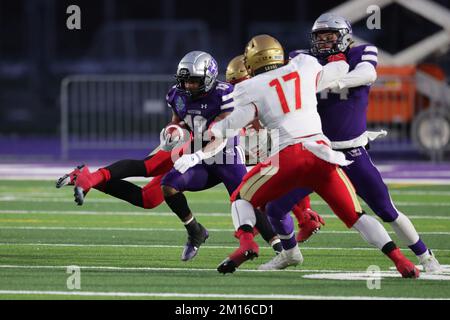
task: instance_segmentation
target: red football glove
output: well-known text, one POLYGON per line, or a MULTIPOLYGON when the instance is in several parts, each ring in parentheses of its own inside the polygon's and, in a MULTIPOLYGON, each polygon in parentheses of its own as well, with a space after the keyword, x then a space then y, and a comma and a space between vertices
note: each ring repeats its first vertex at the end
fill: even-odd
POLYGON ((347 61, 346 56, 342 53, 338 53, 340 54, 331 55, 327 57, 327 61, 330 62, 343 61, 347 61))

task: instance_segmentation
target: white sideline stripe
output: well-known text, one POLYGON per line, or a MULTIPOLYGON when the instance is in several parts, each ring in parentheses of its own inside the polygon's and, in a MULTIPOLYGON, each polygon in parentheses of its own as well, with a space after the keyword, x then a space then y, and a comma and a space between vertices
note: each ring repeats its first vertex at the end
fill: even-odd
MULTIPOLYGON (((72 203, 74 202, 72 198, 56 198, 34 197, 28 197, 24 198, 23 196, 10 196, 6 195, 0 197, 0 202, 19 202, 24 203, 24 202, 57 203, 72 203)), ((450 207, 450 202, 421 202, 399 201, 395 201, 396 206, 401 206, 420 207, 424 206, 431 207, 450 207)), ((189 199, 188 202, 192 204, 218 204, 229 205, 231 201, 227 200, 211 200, 189 199)), ((124 203, 124 201, 122 200, 112 198, 110 199, 87 199, 91 203, 124 203)), ((314 200, 310 202, 313 205, 318 205, 327 206, 326 202, 314 200)))
POLYGON ((428 191, 410 190, 390 190, 389 192, 390 194, 401 195, 409 195, 428 196, 439 196, 443 195, 446 196, 450 196, 450 191, 428 191))
MULTIPOLYGON (((5 163, 0 165, 0 180, 31 180, 52 181, 54 182, 65 173, 72 171, 76 164, 72 166, 54 164, 56 165, 53 167, 43 167, 38 164, 21 164, 5 163)), ((429 184, 450 185, 450 179, 433 179, 407 178, 411 176, 410 170, 402 174, 406 177, 404 178, 387 178, 383 180, 387 183, 410 184, 427 185, 429 184)), ((393 171, 393 165, 378 165, 378 167, 381 171, 382 175, 387 171, 393 171)), ((133 177, 125 180, 148 182, 152 179, 146 178, 133 177)), ((421 175, 425 177, 429 173, 416 172, 412 172, 413 176, 421 175)), ((97 166, 90 166, 91 171, 96 171, 99 167, 97 166)), ((437 171, 439 176, 446 176, 446 173, 441 171, 437 171)), ((233 92, 226 96, 227 100, 233 96, 233 92)))
POLYGON ((159 297, 198 298, 205 298, 248 299, 298 299, 321 300, 450 300, 445 298, 435 298, 395 297, 381 297, 359 296, 329 296, 307 295, 272 294, 228 294, 210 293, 206 294, 194 293, 171 293, 149 292, 102 292, 74 291, 70 292, 66 291, 57 291, 11 290, 0 290, 0 294, 9 295, 54 295, 77 296, 94 296, 117 297, 159 297))
MULTIPOLYGON (((109 215, 118 216, 170 216, 175 217, 175 214, 171 212, 157 212, 149 210, 146 212, 130 211, 126 212, 122 211, 76 211, 66 210, 62 211, 50 210, 0 210, 0 214, 28 214, 69 215, 88 215, 111 216, 109 215)), ((431 220, 450 220, 450 216, 426 216, 408 215, 408 218, 412 219, 431 220)), ((223 213, 215 212, 207 213, 195 212, 194 215, 197 216, 222 217, 229 217, 232 213, 223 213)), ((337 216, 330 214, 321 214, 322 218, 333 219, 338 219, 337 216)))
MULTIPOLYGON (((101 247, 134 248, 182 248, 182 245, 148 245, 126 244, 85 244, 63 243, 0 243, 0 246, 36 246, 59 247, 101 247)), ((301 250, 322 250, 345 251, 381 251, 376 248, 367 248, 359 247, 351 248, 329 247, 301 247, 301 250)), ((236 246, 223 246, 217 245, 213 246, 207 245, 203 245, 202 248, 207 249, 236 249, 236 246)), ((433 249, 433 252, 450 252, 450 249, 433 249)), ((260 249, 273 250, 271 247, 260 247, 260 249)))
POLYGON ((424 179, 404 178, 387 178, 382 180, 387 184, 396 184, 415 185, 449 185, 450 183, 450 179, 424 179))
MULTIPOLYGON (((0 230, 66 230, 94 231, 129 231, 156 232, 160 231, 169 232, 181 232, 185 233, 187 229, 175 228, 134 228, 112 227, 71 227, 39 226, 0 226, 0 230)), ((360 234, 356 231, 336 230, 324 231, 319 231, 318 234, 360 234)), ((450 235, 450 232, 419 232, 420 235, 450 235)), ((234 232, 234 229, 226 229, 208 228, 208 231, 217 232, 234 232)), ((396 234, 392 231, 388 231, 389 234, 396 234)), ((289 235, 287 239, 291 237, 293 235, 289 235)))

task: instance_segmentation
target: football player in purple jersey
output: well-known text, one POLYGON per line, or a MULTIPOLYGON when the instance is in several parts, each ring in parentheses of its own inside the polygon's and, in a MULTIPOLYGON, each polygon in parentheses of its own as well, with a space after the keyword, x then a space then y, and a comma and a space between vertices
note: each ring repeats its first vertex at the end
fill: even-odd
MULTIPOLYGON (((221 120, 231 113, 233 109, 233 99, 229 97, 234 87, 230 84, 217 80, 218 72, 218 64, 210 54, 200 51, 192 51, 185 55, 179 63, 176 74, 177 84, 170 89, 166 97, 167 103, 173 112, 172 123, 182 122, 186 123, 193 135, 191 146, 191 153, 185 152, 183 156, 175 162, 174 168, 165 175, 161 182, 164 198, 168 205, 184 224, 188 233, 188 239, 182 254, 182 260, 186 261, 195 257, 201 244, 208 238, 208 231, 195 219, 184 195, 183 191, 201 191, 223 183, 230 195, 237 187, 247 172, 242 150, 239 145, 239 140, 238 136, 229 139, 216 149, 218 153, 211 156, 204 153, 202 149, 209 141, 207 133, 209 127, 213 122, 221 120)), ((265 240, 271 244, 275 251, 281 251, 281 243, 264 214, 258 213, 258 219, 257 228, 265 240)))
MULTIPOLYGON (((182 260, 186 261, 194 258, 200 245, 208 236, 206 229, 194 220, 182 191, 192 191, 203 190, 223 182, 230 193, 238 186, 246 172, 245 165, 241 162, 240 151, 237 147, 237 138, 231 139, 219 157, 218 164, 208 165, 199 165, 183 174, 175 170, 170 171, 180 154, 189 152, 185 149, 200 148, 205 144, 200 131, 213 120, 223 117, 232 110, 232 100, 222 98, 233 90, 233 86, 216 80, 218 73, 217 64, 211 56, 205 52, 195 51, 187 54, 180 63, 176 77, 179 84, 172 87, 166 97, 167 102, 173 113, 172 124, 181 125, 190 131, 180 143, 169 142, 164 133, 165 129, 161 132, 161 145, 144 160, 121 160, 91 173, 86 165, 82 165, 59 179, 56 184, 57 188, 68 185, 74 187, 75 202, 79 205, 83 204, 87 193, 93 188, 143 208, 150 209, 159 206, 164 200, 185 224, 189 235, 188 241, 182 253, 182 260), (143 188, 123 179, 129 177, 151 177, 155 178, 143 188), (190 135, 194 139, 191 144, 191 148, 186 148, 185 142, 189 143, 190 135), (200 68, 192 71, 193 66, 191 60, 200 68)), ((282 248, 280 240, 273 230, 266 216, 257 211, 257 228, 262 236, 272 247, 276 253, 281 252, 282 248)), ((189 159, 201 153, 197 152, 185 156, 189 159)), ((178 167, 177 170, 186 171, 178 167)))
MULTIPOLYGON (((327 58, 331 55, 344 54, 350 67, 347 75, 337 81, 329 88, 318 93, 318 109, 321 119, 324 134, 331 140, 333 149, 344 152, 347 159, 354 163, 342 168, 355 188, 357 193, 378 216, 385 222, 390 224, 399 238, 413 251, 426 272, 439 272, 441 268, 439 263, 431 251, 421 239, 410 220, 395 207, 380 173, 373 163, 367 151, 369 142, 381 136, 387 135, 385 131, 375 132, 367 131, 367 123, 366 119, 370 86, 377 78, 376 68, 378 59, 376 47, 368 44, 354 45, 351 25, 345 18, 329 13, 324 13, 316 20, 311 30, 311 50, 295 50, 289 54, 290 58, 294 57, 300 53, 308 53, 316 57, 322 65, 328 63, 327 58)), ((302 195, 298 189, 274 203, 280 210, 280 206, 287 213, 302 195)))

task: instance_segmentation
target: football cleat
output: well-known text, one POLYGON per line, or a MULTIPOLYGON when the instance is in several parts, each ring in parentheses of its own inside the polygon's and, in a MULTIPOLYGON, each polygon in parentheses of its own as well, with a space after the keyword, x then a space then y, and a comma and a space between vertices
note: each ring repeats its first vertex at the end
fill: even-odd
POLYGON ((307 241, 311 236, 319 231, 322 225, 325 225, 325 221, 323 219, 319 214, 309 208, 302 211, 298 226, 299 226, 299 231, 296 237, 297 242, 301 243, 307 241))
POLYGON ((437 273, 442 271, 442 268, 438 261, 431 250, 428 250, 428 252, 418 257, 420 263, 423 267, 425 272, 430 273, 437 273))
POLYGON ((74 187, 74 200, 79 206, 83 205, 85 196, 88 193, 84 192, 83 188, 79 187, 75 186, 77 187, 74 187))
POLYGON ((67 185, 74 185, 77 175, 81 173, 82 169, 86 166, 84 164, 80 164, 82 165, 77 166, 73 171, 69 173, 64 175, 57 180, 56 184, 56 188, 60 188, 67 185))
POLYGON ((204 228, 199 222, 200 230, 198 233, 191 235, 188 236, 188 240, 183 250, 181 258, 182 261, 187 261, 192 259, 197 255, 199 248, 206 240, 209 236, 209 234, 206 228, 204 228))
POLYGON ((399 248, 396 248, 387 255, 393 260, 398 271, 402 276, 404 278, 418 278, 420 274, 419 270, 410 260, 406 258, 400 250, 399 248))
POLYGON ((247 260, 251 260, 258 256, 259 251, 259 247, 257 243, 253 239, 253 233, 247 232, 242 232, 241 230, 239 239, 240 241, 240 247, 237 249, 218 266, 217 269, 218 272, 223 274, 235 272, 238 267, 247 260))
POLYGON ((303 263, 303 257, 297 245, 295 247, 287 250, 283 250, 280 254, 276 255, 273 259, 266 263, 259 266, 257 270, 281 270, 286 268, 290 266, 295 266, 299 264, 303 263))
POLYGON ((91 174, 88 167, 87 166, 83 166, 79 173, 77 173, 74 183, 75 187, 74 188, 74 200, 77 204, 81 206, 84 202, 84 199, 86 195, 90 190, 92 187, 92 183, 90 178, 91 174))

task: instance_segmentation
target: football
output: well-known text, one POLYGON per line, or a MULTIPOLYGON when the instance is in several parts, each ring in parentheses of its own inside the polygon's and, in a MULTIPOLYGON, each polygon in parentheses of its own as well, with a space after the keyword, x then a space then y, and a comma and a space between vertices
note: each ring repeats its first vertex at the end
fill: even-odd
POLYGON ((186 129, 184 129, 182 123, 181 125, 177 124, 170 124, 165 127, 164 136, 166 137, 170 136, 169 140, 168 142, 172 143, 176 143, 180 141, 184 141, 185 137, 185 133, 186 129))

